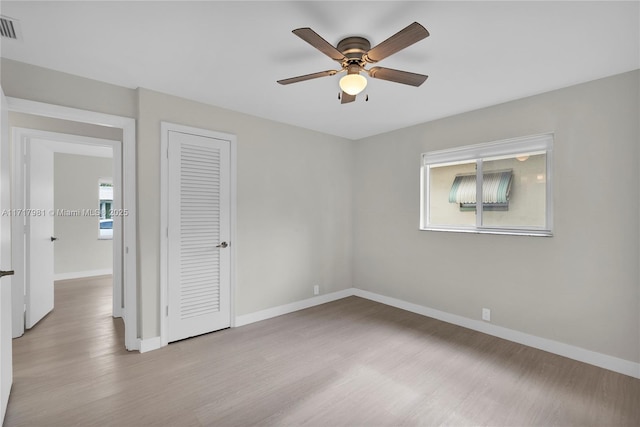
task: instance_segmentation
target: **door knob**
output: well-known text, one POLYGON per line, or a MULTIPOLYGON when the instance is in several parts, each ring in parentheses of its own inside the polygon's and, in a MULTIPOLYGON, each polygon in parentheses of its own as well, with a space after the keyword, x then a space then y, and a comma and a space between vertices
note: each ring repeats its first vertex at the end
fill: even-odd
POLYGON ((226 242, 221 242, 220 244, 216 245, 216 248, 224 248, 228 247, 228 243, 226 242))
POLYGON ((14 270, 5 271, 1 270, 0 271, 0 277, 9 276, 14 275, 14 270))
POLYGON ((57 240, 59 238, 51 236, 51 242, 53 242, 57 240))

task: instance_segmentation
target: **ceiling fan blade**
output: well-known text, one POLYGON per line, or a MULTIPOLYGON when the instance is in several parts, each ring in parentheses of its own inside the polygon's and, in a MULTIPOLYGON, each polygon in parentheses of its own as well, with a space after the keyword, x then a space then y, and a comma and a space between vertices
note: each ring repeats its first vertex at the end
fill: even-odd
POLYGON ((374 67, 367 71, 369 75, 373 78, 385 80, 393 82, 400 83, 417 87, 421 85, 428 77, 428 76, 420 74, 387 68, 381 67, 374 67))
POLYGON ((364 58, 366 62, 373 63, 377 62, 413 44, 429 36, 429 32, 420 24, 415 22, 405 28, 374 47, 368 51, 364 58))
POLYGON ((350 95, 343 91, 341 95, 341 104, 349 103, 355 101, 356 97, 356 95, 350 95))
POLYGON ((286 79, 278 80, 277 83, 284 85, 300 82, 313 79, 322 77, 335 75, 339 71, 333 70, 324 71, 305 75, 290 78, 286 79))
POLYGON ((300 28, 291 31, 296 35, 332 59, 336 61, 341 62, 346 59, 343 54, 314 31, 310 28, 300 28))

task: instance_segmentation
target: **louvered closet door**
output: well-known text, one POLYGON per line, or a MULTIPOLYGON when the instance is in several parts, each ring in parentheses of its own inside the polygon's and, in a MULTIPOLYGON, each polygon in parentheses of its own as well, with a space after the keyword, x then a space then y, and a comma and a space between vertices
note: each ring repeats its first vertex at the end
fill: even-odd
POLYGON ((168 220, 168 342, 174 341, 225 328, 230 326, 230 249, 222 242, 229 242, 230 230, 230 142, 223 140, 171 131, 169 135, 168 152, 169 175, 168 220))

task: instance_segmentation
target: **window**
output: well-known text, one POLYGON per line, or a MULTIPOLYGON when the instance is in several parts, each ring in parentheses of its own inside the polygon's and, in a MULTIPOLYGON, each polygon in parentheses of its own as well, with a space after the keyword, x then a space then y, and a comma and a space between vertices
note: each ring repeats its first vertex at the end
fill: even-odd
POLYGON ((551 166, 553 138, 551 134, 545 134, 426 153, 422 154, 421 187, 421 229, 426 230, 548 236, 552 234, 551 166))
POLYGON ((113 193, 113 185, 111 181, 101 180, 99 182, 99 239, 113 239, 113 221, 112 217, 113 193))

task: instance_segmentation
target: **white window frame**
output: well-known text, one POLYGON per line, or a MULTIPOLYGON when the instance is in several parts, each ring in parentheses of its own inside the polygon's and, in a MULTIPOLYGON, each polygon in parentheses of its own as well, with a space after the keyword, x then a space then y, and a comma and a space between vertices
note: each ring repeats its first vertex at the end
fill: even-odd
POLYGON ((553 236, 553 178, 552 174, 553 154, 553 133, 548 133, 460 147, 423 153, 422 157, 421 172, 420 229, 427 231, 440 231, 534 236, 553 236), (522 154, 522 153, 544 152, 546 156, 546 181, 545 194, 546 198, 545 227, 525 226, 512 226, 506 227, 482 225, 482 203, 477 203, 476 222, 475 226, 451 225, 436 225, 428 223, 430 210, 429 201, 429 166, 449 163, 464 162, 476 162, 476 200, 482 200, 482 179, 483 175, 482 166, 484 158, 522 154))
MULTIPOLYGON (((113 178, 99 178, 98 183, 98 192, 103 183, 104 184, 110 184, 113 188, 113 178)), ((103 235, 101 230, 99 226, 98 228, 98 240, 113 240, 113 234, 109 235, 103 235)), ((113 198, 112 200, 111 207, 112 211, 114 209, 113 202, 113 198)), ((99 219, 99 223, 102 218, 102 215, 100 211, 99 219)), ((102 200, 99 196, 99 205, 101 201, 102 200)))

